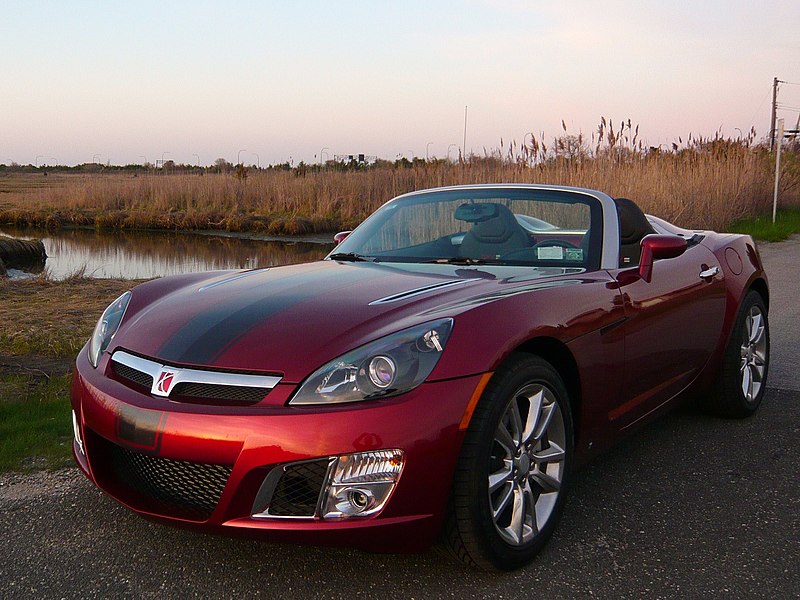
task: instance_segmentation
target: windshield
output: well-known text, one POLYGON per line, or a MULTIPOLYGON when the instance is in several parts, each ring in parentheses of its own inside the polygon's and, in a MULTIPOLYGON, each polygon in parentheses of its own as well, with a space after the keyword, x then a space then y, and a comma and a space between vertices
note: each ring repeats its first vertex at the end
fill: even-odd
POLYGON ((399 198, 385 205, 372 215, 335 249, 330 258, 387 262, 437 262, 459 264, 492 264, 564 267, 596 269, 599 264, 602 225, 600 202, 591 196, 569 191, 498 187, 433 191, 399 198))

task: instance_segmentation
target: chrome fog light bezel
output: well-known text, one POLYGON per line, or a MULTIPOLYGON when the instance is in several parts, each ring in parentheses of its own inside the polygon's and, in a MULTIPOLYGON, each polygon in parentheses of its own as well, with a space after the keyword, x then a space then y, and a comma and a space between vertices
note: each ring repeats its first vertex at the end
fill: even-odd
POLYGON ((320 515, 323 520, 337 520, 370 517, 382 511, 388 502, 402 473, 405 462, 404 451, 397 449, 389 449, 356 453, 338 456, 331 464, 322 498, 320 515))
POLYGON ((75 410, 72 410, 71 413, 74 438, 74 442, 79 450, 81 455, 85 455, 82 437, 81 435, 80 428, 75 410))

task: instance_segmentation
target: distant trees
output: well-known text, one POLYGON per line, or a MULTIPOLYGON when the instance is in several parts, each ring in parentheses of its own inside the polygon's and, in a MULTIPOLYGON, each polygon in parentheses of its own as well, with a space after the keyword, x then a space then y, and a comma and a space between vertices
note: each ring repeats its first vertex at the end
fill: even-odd
POLYGON ((221 173, 228 173, 232 171, 234 167, 232 163, 228 161, 224 158, 217 158, 214 162, 214 168, 216 172, 221 173))

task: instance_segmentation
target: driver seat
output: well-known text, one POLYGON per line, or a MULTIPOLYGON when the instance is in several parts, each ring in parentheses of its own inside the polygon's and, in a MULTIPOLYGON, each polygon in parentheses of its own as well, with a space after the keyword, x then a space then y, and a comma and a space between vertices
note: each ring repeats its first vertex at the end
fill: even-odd
POLYGON ((496 258, 515 250, 530 247, 530 239, 518 222, 509 208, 501 204, 496 204, 497 214, 493 217, 484 221, 476 222, 470 231, 466 233, 461 244, 460 253, 463 258, 496 258))

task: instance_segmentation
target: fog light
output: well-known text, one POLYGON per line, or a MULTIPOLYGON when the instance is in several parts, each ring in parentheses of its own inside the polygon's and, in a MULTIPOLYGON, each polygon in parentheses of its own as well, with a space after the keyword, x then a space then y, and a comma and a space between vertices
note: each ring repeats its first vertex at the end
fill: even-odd
POLYGON ((383 509, 400 477, 404 463, 403 451, 394 449, 359 453, 339 456, 333 468, 330 480, 325 491, 324 509, 322 515, 326 519, 340 519, 357 516, 362 517, 373 515, 383 509))
POLYGON ((74 440, 81 454, 84 454, 84 449, 77 418, 75 411, 73 409, 72 414, 72 421, 74 437, 74 440))
POLYGON ((360 512, 362 512, 370 508, 374 503, 374 497, 371 491, 367 490, 357 489, 348 491, 349 497, 349 502, 354 508, 360 512))

